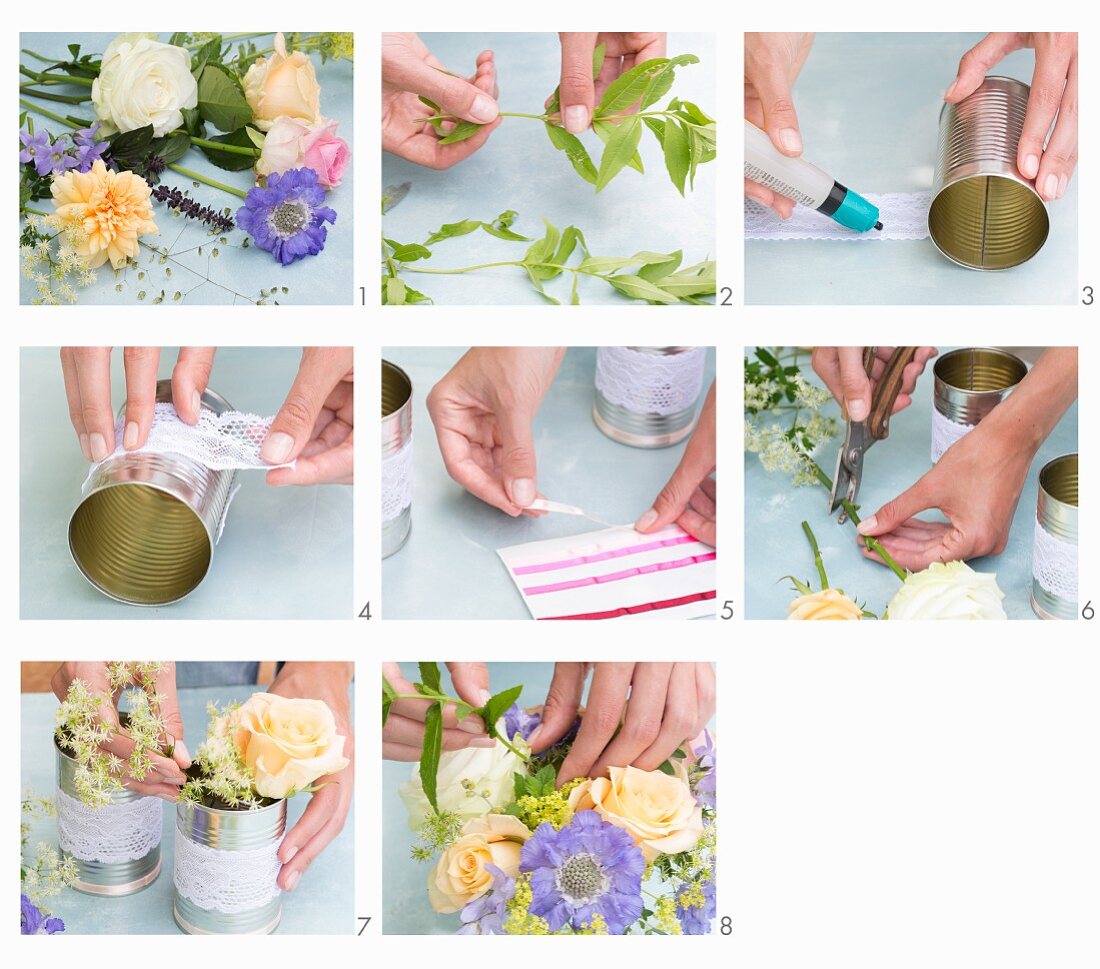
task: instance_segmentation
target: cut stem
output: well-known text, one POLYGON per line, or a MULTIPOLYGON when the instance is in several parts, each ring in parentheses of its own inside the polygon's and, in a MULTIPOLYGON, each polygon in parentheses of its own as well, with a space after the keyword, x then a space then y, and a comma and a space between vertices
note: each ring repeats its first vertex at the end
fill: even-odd
POLYGON ((228 185, 200 174, 192 170, 174 163, 167 166, 170 169, 184 176, 212 187, 220 189, 243 199, 247 197, 247 192, 228 185))
POLYGON ((245 155, 258 158, 262 153, 260 149, 253 147, 231 145, 213 141, 193 136, 189 136, 192 145, 233 154, 245 155))
POLYGON ((822 592, 830 587, 823 561, 822 555, 816 538, 808 522, 803 520, 801 524, 803 530, 810 544, 814 557, 815 566, 817 570, 821 584, 822 592))

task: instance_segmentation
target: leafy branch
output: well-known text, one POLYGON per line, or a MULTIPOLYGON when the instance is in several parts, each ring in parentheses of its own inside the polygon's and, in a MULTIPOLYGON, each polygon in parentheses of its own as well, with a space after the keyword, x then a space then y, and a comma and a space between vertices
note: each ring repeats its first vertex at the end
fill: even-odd
MULTIPOLYGON (((716 158, 716 122, 694 103, 673 97, 663 109, 648 110, 671 91, 677 67, 698 63, 700 58, 690 53, 674 57, 652 59, 625 72, 608 87, 593 114, 592 128, 605 146, 598 167, 580 138, 561 127, 560 89, 555 89, 543 114, 500 112, 501 117, 542 121, 552 146, 565 154, 576 172, 599 192, 625 167, 645 172, 638 148, 644 128, 650 130, 661 146, 669 178, 683 197, 688 184, 693 188, 698 166, 716 158)), ((419 99, 434 112, 421 120, 443 135, 440 144, 460 143, 476 134, 484 126, 443 112, 437 104, 423 97, 419 99)), ((598 76, 604 62, 605 48, 601 43, 594 52, 593 77, 598 76)))

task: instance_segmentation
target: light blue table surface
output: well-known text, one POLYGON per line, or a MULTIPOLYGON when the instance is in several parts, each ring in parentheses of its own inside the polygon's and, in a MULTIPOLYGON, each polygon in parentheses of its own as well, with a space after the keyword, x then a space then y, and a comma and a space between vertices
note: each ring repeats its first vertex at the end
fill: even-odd
MULTIPOLYGON (((856 192, 887 193, 931 190, 942 95, 955 76, 960 57, 984 35, 979 33, 819 33, 793 91, 805 148, 804 157, 856 192)), ((940 254, 931 241, 836 242, 808 240, 746 241, 744 269, 747 304, 1042 304, 1075 302, 1077 291, 1078 194, 1076 177, 1063 198, 1050 205, 1051 231, 1045 246, 1029 262, 1004 272, 980 272, 959 267, 940 254)), ((1030 82, 1035 58, 1030 50, 1010 54, 992 72, 1030 82)))
MULTIPOLYGON (((795 487, 784 473, 766 473, 756 454, 745 453, 745 507, 746 619, 786 619, 788 605, 797 594, 783 576, 792 574, 818 588, 812 553, 801 529, 801 521, 808 521, 819 542, 829 580, 880 617, 900 584, 890 569, 862 557, 851 523, 840 524, 828 512, 828 494, 822 486, 795 487)), ((857 501, 867 515, 908 488, 930 469, 932 375, 930 362, 917 384, 912 405, 891 419, 889 438, 875 445, 866 455, 863 479, 857 501)), ((1030 605, 1032 579, 1031 560, 1039 472, 1049 460, 1078 449, 1078 410, 1075 402, 1045 441, 1033 461, 1014 516, 1007 548, 999 556, 974 559, 969 564, 978 572, 994 572, 1005 597, 1002 604, 1009 619, 1037 619, 1030 605)), ((831 477, 843 430, 841 435, 819 448, 814 458, 831 477)), ((821 412, 839 418, 838 406, 832 401, 821 412)), ((807 364, 802 370, 812 384, 822 386, 807 364)), ((939 513, 932 511, 918 516, 935 521, 939 513)))
MULTIPOLYGON (((441 915, 432 909, 427 896, 427 879, 435 863, 418 862, 411 857, 410 848, 417 836, 408 828, 408 813, 398 794, 398 788, 411 777, 417 764, 384 760, 382 777, 384 794, 382 811, 383 833, 383 933, 388 934, 452 934, 461 926, 459 914, 441 915)), ((553 674, 554 663, 497 663, 490 663, 490 690, 495 693, 516 685, 524 685, 524 691, 518 702, 525 708, 544 704, 553 674)), ((415 679, 415 664, 401 664, 406 677, 415 679)), ((451 682, 446 669, 441 663, 444 691, 450 690, 451 682)), ((713 718, 709 729, 716 729, 713 718)))
MULTIPOLYGON (((382 219, 385 237, 404 243, 421 242, 442 224, 472 219, 490 222, 507 209, 520 213, 512 229, 535 239, 544 235, 543 217, 561 229, 571 224, 582 230, 593 254, 626 257, 641 250, 665 252, 683 249, 685 266, 716 256, 716 161, 699 167, 694 190, 682 198, 668 177, 659 143, 647 128, 639 147, 646 174, 626 168, 599 194, 576 174, 566 158, 550 144, 541 121, 507 117, 482 148, 466 160, 446 171, 433 171, 383 152, 382 186, 412 182, 410 193, 382 219)), ((555 33, 421 33, 427 48, 452 72, 471 76, 480 51, 494 50, 502 110, 538 114, 560 79, 560 44, 555 33)), ((442 304, 543 304, 522 270, 508 267, 455 276, 407 275, 408 284, 442 304)), ((717 56, 713 34, 669 33, 668 54, 695 53, 700 63, 679 68, 671 94, 696 103, 714 117, 717 110, 715 72, 717 56)), ((521 257, 529 244, 500 240, 480 232, 440 243, 425 268, 454 268, 521 257)), ((581 303, 623 304, 627 299, 600 280, 582 280, 579 291, 581 303)), ((547 291, 568 303, 570 280, 548 282, 547 291)), ((603 145, 592 131, 581 136, 597 164, 603 145)))
MULTIPOLYGON (((23 348, 20 352, 20 615, 26 619, 345 618, 350 614, 353 552, 353 494, 351 486, 269 487, 262 469, 237 472, 239 487, 207 578, 188 598, 169 606, 148 608, 125 605, 103 595, 87 582, 71 559, 67 537, 68 521, 77 504, 88 467, 82 456, 68 414, 57 348, 23 348)), ((301 352, 292 348, 223 348, 217 351, 210 385, 239 410, 265 416, 276 414, 297 372, 301 352)), ((112 385, 115 410, 125 401, 121 348, 112 353, 112 385)), ((169 378, 176 359, 176 348, 162 349, 159 377, 169 378)))
MULTIPOLYGON (((339 186, 327 193, 326 203, 338 213, 336 223, 327 225, 328 235, 323 252, 282 267, 273 255, 257 247, 239 248, 247 234, 238 228, 225 235, 229 244, 218 244, 219 235, 210 236, 206 227, 192 220, 173 218, 164 204, 153 200, 154 217, 161 234, 143 238, 149 244, 178 253, 169 278, 147 250, 142 251, 140 270, 147 272, 144 280, 137 279, 138 269, 125 270, 117 280, 108 263, 99 269, 96 284, 78 291, 78 304, 148 305, 163 288, 169 305, 176 290, 185 293, 184 303, 211 304, 241 304, 259 300, 260 290, 286 286, 290 293, 276 296, 281 304, 349 304, 353 297, 353 160, 339 186), (208 282, 187 296, 206 276, 239 295, 208 282), (210 259, 210 249, 219 248, 218 259, 210 259), (142 302, 136 296, 143 289, 148 295, 142 302), (204 253, 186 252, 202 245, 204 253)), ((322 66, 319 54, 310 53, 321 88, 322 115, 339 121, 338 133, 355 153, 352 62, 331 60, 322 66)), ((20 47, 48 57, 69 58, 68 43, 80 43, 82 53, 101 54, 117 34, 107 33, 25 33, 20 35, 20 47)), ((161 184, 186 190, 201 203, 220 211, 228 205, 234 213, 244 202, 236 196, 169 170, 161 176, 161 184)), ((193 147, 177 164, 246 192, 255 183, 251 170, 228 172, 213 165, 199 149, 193 147)), ((92 120, 95 112, 91 102, 75 105, 35 101, 53 113, 92 120)), ((54 136, 70 129, 31 111, 36 131, 46 128, 54 136)), ((32 280, 20 278, 20 302, 30 303, 38 292, 32 280)), ((271 46, 274 35, 263 35, 253 40, 261 51, 271 46)), ((52 212, 50 199, 32 201, 31 208, 52 212)), ((21 62, 34 70, 46 66, 24 54, 21 62)), ((84 90, 58 86, 49 89, 66 94, 84 90)), ((207 125, 207 136, 223 134, 207 125)), ((158 38, 166 43, 171 33, 161 33, 158 38)))
MULTIPOLYGON (((414 476, 411 535, 403 548, 382 562, 383 616, 388 619, 526 619, 530 615, 496 551, 500 547, 594 531, 601 526, 581 518, 560 514, 512 518, 467 493, 447 475, 425 404, 427 394, 464 352, 466 348, 383 348, 383 357, 405 369, 414 387, 414 476)), ((636 449, 613 441, 596 428, 591 415, 594 391, 595 347, 570 348, 533 424, 538 463, 538 488, 547 498, 579 506, 602 520, 617 523, 633 522, 648 509, 680 460, 686 442, 666 449, 636 449)), ((714 376, 714 350, 708 356, 703 388, 708 388, 714 376)))
MULTIPOLYGON (((64 920, 68 934, 180 934, 172 915, 175 810, 165 801, 163 815, 162 870, 155 882, 143 891, 123 898, 98 898, 68 889, 53 900, 54 913, 64 920)), ((354 802, 342 831, 312 863, 294 892, 282 894, 283 912, 278 934, 329 934, 349 932, 354 923, 354 802)), ((51 693, 21 695, 21 755, 22 787, 32 789, 37 796, 53 797, 56 787, 56 765, 52 737, 57 700, 51 693)), ((221 686, 209 688, 186 688, 178 691, 187 747, 194 752, 205 738, 207 725, 206 704, 243 701, 263 686, 221 686)), ((48 818, 36 823, 28 840, 31 851, 40 840, 57 847, 56 819, 48 818)), ((288 831, 308 805, 309 795, 299 795, 288 801, 288 831)))

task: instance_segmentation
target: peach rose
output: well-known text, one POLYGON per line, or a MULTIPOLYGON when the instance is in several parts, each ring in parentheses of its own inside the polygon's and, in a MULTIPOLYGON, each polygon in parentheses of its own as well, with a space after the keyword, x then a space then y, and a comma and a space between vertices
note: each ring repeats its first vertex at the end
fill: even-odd
POLYGON ((326 188, 338 187, 350 162, 351 154, 347 143, 336 135, 337 121, 321 118, 315 125, 296 118, 280 117, 273 123, 264 140, 261 158, 257 159, 256 170, 259 175, 281 174, 292 168, 308 167, 317 173, 319 183, 326 188))
POLYGON ((268 131, 277 119, 283 116, 302 119, 309 123, 315 123, 320 115, 320 89, 312 63, 308 55, 299 50, 287 55, 284 36, 280 31, 274 38, 275 51, 268 58, 252 63, 243 80, 244 95, 253 113, 255 125, 262 131, 268 131))
POLYGON ((643 771, 633 767, 619 768, 611 767, 608 778, 602 777, 585 781, 570 793, 569 805, 573 811, 594 810, 605 820, 624 829, 632 836, 648 862, 663 854, 673 854, 693 848, 703 834, 702 813, 686 782, 679 777, 667 775, 660 771, 643 771))
POLYGON ((460 836, 446 848, 428 879, 429 900, 434 910, 444 914, 458 912, 467 904, 485 894, 492 887, 493 875, 485 867, 491 863, 511 878, 518 876, 522 844, 531 837, 531 833, 523 823, 511 815, 490 814, 469 820, 463 827, 460 836))
POLYGON ((796 598, 789 606, 788 620, 862 620, 862 610, 847 596, 838 589, 828 588, 796 598))
POLYGON ((232 726, 234 743, 255 775, 254 790, 262 797, 281 799, 307 788, 320 777, 340 771, 350 763, 342 754, 345 738, 337 733, 334 715, 323 701, 307 699, 290 699, 267 693, 255 693, 235 712, 232 726))

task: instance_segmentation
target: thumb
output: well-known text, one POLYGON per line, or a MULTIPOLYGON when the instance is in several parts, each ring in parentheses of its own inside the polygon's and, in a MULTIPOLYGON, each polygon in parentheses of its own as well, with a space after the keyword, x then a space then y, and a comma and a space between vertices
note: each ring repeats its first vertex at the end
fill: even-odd
POLYGON ((488 124, 499 116, 499 107, 491 96, 466 80, 431 66, 415 56, 402 66, 400 73, 401 86, 414 93, 425 96, 438 105, 444 112, 478 124, 488 124))
POLYGON ((162 696, 160 707, 161 715, 164 722, 168 741, 173 747, 172 759, 184 770, 191 765, 191 758, 183 740, 184 728, 176 687, 174 663, 160 675, 158 682, 158 691, 162 696))
POLYGON ((859 534, 865 536, 879 536, 890 532, 922 511, 935 507, 934 500, 928 492, 927 475, 910 488, 894 499, 886 503, 873 515, 863 520, 857 528, 859 534))
POLYGON ((598 35, 594 33, 562 32, 560 36, 562 52, 559 96, 562 124, 569 133, 578 134, 586 130, 590 125, 595 103, 595 91, 592 73, 594 52, 598 35))
POLYGON ((709 420, 713 420, 713 412, 704 408, 704 413, 676 469, 654 502, 653 507, 642 515, 635 524, 636 531, 645 534, 656 531, 679 519, 689 504, 694 493, 701 483, 715 468, 714 433, 708 434, 704 425, 709 420))
POLYGON ((201 409, 201 398, 209 383, 216 347, 181 347, 172 373, 172 388, 173 400, 178 414, 185 422, 193 425, 198 422, 201 409))
POLYGON ((522 509, 530 506, 537 496, 537 486, 536 457, 531 427, 532 419, 531 415, 513 412, 497 416, 500 423, 502 458, 502 476, 504 489, 509 499, 522 509))
POLYGON ((529 743, 533 752, 539 753, 547 749, 566 735, 575 722, 580 705, 587 672, 585 663, 555 663, 554 673, 543 708, 541 724, 530 737, 529 743))
POLYGON ((788 77, 782 63, 776 61, 767 67, 762 77, 754 78, 753 82, 761 101, 764 115, 764 127, 776 148, 785 155, 794 157, 801 154, 803 146, 788 77))
POLYGON ((490 696, 488 666, 484 663, 447 663, 457 696, 474 707, 479 707, 485 704, 490 696))
POLYGON ((343 348, 327 348, 305 347, 300 367, 286 399, 272 423, 261 449, 261 458, 269 464, 277 465, 287 463, 295 459, 311 438, 317 420, 331 391, 347 372, 348 367, 343 348))

